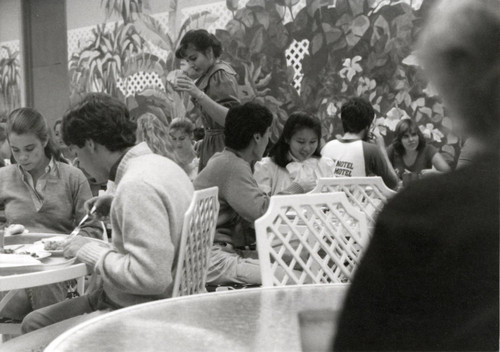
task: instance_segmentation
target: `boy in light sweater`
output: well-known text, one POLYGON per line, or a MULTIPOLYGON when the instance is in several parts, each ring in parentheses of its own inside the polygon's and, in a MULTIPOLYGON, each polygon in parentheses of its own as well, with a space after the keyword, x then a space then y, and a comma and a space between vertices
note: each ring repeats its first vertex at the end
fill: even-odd
MULTIPOLYGON (((77 236, 65 245, 64 254, 68 257, 74 256, 91 267, 102 278, 100 287, 86 295, 32 312, 23 320, 22 329, 24 333, 83 314, 125 307, 132 305, 170 297, 172 292, 174 265, 177 256, 183 218, 193 195, 193 186, 184 171, 171 160, 153 153, 145 143, 135 144, 135 123, 131 121, 126 106, 116 99, 105 94, 95 93, 88 96, 65 114, 62 127, 64 141, 76 154, 85 170, 99 181, 111 180, 116 184, 116 190, 110 206, 110 218, 112 229, 112 243, 108 245, 77 236)), ((98 213, 109 205, 109 197, 94 199, 98 213)), ((99 313, 87 314, 85 318, 92 317, 99 313)))

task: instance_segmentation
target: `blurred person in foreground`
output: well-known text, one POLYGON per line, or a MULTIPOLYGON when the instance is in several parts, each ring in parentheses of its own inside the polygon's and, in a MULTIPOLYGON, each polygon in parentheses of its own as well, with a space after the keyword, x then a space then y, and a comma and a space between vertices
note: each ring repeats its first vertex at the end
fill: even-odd
MULTIPOLYGON (((91 93, 66 113, 62 122, 64 142, 76 153, 82 166, 99 181, 109 179, 117 185, 113 197, 92 198, 86 205, 96 204, 96 214, 106 215, 109 210, 112 232, 112 243, 98 242, 78 236, 65 243, 64 252, 65 257, 75 257, 89 266, 100 279, 101 286, 83 296, 46 307, 31 313, 22 321, 22 332, 26 333, 80 315, 87 314, 83 319, 88 319, 105 311, 171 297, 173 285, 174 260, 178 254, 183 218, 193 195, 193 186, 183 170, 171 160, 156 154, 143 142, 136 145, 136 124, 130 120, 128 108, 117 99, 102 93, 91 93)), ((75 319, 66 323, 68 328, 79 319, 75 319)))
POLYGON ((436 6, 420 39, 420 55, 424 68, 441 95, 452 116, 485 146, 472 163, 451 173, 433 176, 409 185, 388 203, 378 218, 373 238, 352 283, 339 323, 334 350, 499 350, 499 156, 500 120, 500 0, 443 0, 436 6))

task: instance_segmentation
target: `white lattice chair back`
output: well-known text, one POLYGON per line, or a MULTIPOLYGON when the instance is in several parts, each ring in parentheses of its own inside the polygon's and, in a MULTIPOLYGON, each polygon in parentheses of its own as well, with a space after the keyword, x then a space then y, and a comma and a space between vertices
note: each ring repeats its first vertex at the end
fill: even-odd
POLYGON ((255 221, 256 235, 263 286, 279 286, 293 284, 322 283, 344 283, 349 282, 367 244, 368 240, 365 215, 350 204, 345 194, 341 193, 289 195, 285 196, 273 196, 268 210, 263 216, 255 221))
POLYGON ((378 176, 374 177, 348 177, 326 178, 319 178, 317 185, 310 193, 341 192, 345 193, 349 201, 357 208, 365 213, 369 230, 373 228, 376 218, 389 198, 397 193, 388 188, 383 181, 381 177, 378 176))
POLYGON ((172 297, 188 295, 204 292, 206 291, 205 286, 207 273, 216 226, 219 209, 218 194, 218 187, 209 188, 195 191, 190 205, 184 216, 184 220, 181 238, 173 291, 172 297))

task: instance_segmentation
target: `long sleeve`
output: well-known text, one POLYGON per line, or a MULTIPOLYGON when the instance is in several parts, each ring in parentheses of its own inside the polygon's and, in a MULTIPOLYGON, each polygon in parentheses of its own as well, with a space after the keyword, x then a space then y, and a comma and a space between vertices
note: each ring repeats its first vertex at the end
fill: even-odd
MULTIPOLYGON (((78 178, 78 182, 73 185, 72 194, 76 226, 86 214, 84 206, 85 202, 92 197, 90 186, 88 181, 82 173, 80 173, 78 178)), ((97 219, 88 217, 90 218, 83 223, 79 234, 86 237, 98 238, 102 238, 103 229, 100 223, 97 219)))
POLYGON ((273 176, 276 172, 277 165, 271 162, 270 158, 267 157, 262 160, 256 163, 254 167, 254 177, 260 189, 267 194, 272 194, 273 186, 273 176))
POLYGON ((238 214, 247 221, 252 222, 263 215, 268 209, 270 199, 266 193, 260 189, 256 181, 253 177, 249 165, 245 168, 243 168, 236 166, 227 171, 229 175, 226 183, 221 185, 223 193, 227 202, 234 210, 238 214))

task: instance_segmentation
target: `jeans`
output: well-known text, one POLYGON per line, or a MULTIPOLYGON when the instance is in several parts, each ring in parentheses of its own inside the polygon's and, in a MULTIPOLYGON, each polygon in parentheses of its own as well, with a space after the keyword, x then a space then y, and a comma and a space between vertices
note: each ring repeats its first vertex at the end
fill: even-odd
POLYGON ((84 314, 88 314, 96 311, 107 310, 113 310, 121 308, 121 307, 115 304, 108 299, 102 287, 89 294, 45 307, 32 312, 25 317, 22 322, 21 329, 23 334, 42 328, 67 319, 84 314))
MULTIPOLYGON (((29 313, 35 310, 63 301, 67 295, 66 283, 56 283, 54 284, 18 290, 16 293, 0 313, 1 317, 9 318, 17 320, 21 320, 29 313)), ((0 300, 4 296, 7 292, 2 292, 0 295, 0 300)))

